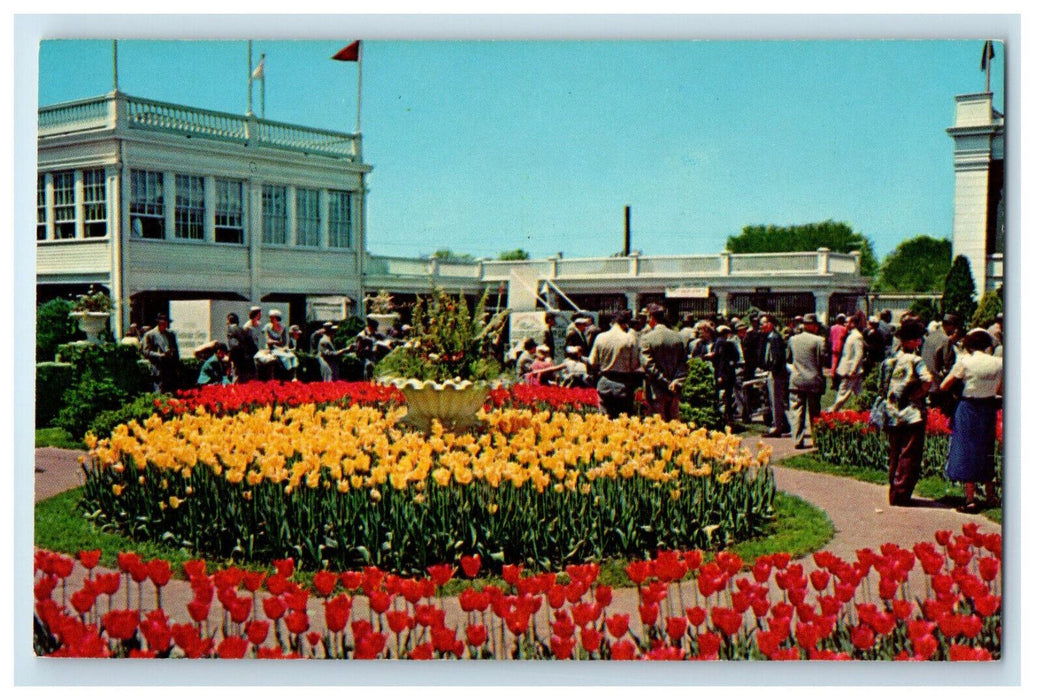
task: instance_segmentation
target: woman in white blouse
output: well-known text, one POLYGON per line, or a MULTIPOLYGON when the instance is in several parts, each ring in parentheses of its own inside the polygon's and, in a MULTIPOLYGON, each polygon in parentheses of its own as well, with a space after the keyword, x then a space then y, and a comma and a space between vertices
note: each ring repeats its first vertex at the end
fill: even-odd
POLYGON ((959 507, 960 511, 973 513, 981 511, 981 505, 975 500, 977 484, 985 484, 986 500, 985 507, 994 507, 1000 505, 996 495, 994 453, 996 437, 996 414, 1001 404, 1002 384, 1002 359, 986 353, 991 346, 991 336, 981 327, 968 332, 963 341, 963 352, 949 374, 940 385, 941 391, 950 391, 957 381, 961 381, 963 386, 961 396, 952 421, 952 431, 946 474, 951 480, 965 482, 965 503, 959 507))

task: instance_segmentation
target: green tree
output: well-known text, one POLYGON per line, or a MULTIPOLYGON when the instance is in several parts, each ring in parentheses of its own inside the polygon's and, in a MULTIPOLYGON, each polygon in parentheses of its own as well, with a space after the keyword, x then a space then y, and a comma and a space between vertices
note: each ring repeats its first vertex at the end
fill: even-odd
POLYGON ((925 323, 941 319, 943 315, 937 302, 933 300, 921 298, 917 298, 911 302, 908 311, 916 315, 925 323))
POLYGON ((964 319, 970 319, 978 307, 975 295, 975 286, 968 260, 965 256, 959 255, 954 260, 945 278, 941 303, 941 310, 944 314, 957 313, 964 319))
POLYGON ((430 257, 436 260, 443 261, 469 261, 474 259, 472 255, 464 253, 457 253, 447 248, 443 248, 435 251, 430 257))
POLYGON ((519 248, 514 250, 504 251, 498 254, 498 260, 505 261, 511 261, 530 260, 530 254, 524 249, 519 248))
POLYGON ((825 246, 833 251, 846 253, 855 250, 861 251, 861 274, 873 278, 879 269, 871 241, 862 234, 854 232, 848 224, 829 220, 824 222, 795 225, 784 227, 773 225, 752 225, 744 227, 741 234, 727 238, 726 250, 733 253, 754 253, 813 251, 825 246))
POLYGON ((37 307, 36 330, 36 357, 38 362, 48 362, 54 360, 55 352, 59 345, 79 339, 85 338, 84 334, 78 330, 78 323, 69 316, 74 304, 66 300, 57 298, 37 307))
POLYGON ((946 273, 949 269, 952 252, 951 241, 944 239, 938 239, 927 236, 918 236, 901 242, 883 261, 874 286, 876 290, 888 292, 934 292, 942 289, 946 273))
POLYGON ((991 290, 985 292, 981 298, 973 317, 972 322, 972 326, 986 328, 996 320, 998 314, 1003 312, 1003 299, 999 290, 991 290))

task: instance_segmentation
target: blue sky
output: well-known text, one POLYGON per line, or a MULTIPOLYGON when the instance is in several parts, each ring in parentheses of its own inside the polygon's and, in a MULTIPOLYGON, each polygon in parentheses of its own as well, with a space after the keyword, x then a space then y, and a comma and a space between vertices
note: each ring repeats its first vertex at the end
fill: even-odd
MULTIPOLYGON (((944 129, 954 122, 954 95, 984 91, 980 40, 744 41, 365 41, 363 59, 362 127, 366 160, 373 165, 368 212, 369 246, 373 253, 416 256, 444 247, 486 258, 520 246, 538 257, 608 255, 622 249, 623 206, 632 206, 633 247, 647 254, 714 253, 745 225, 843 221, 870 238, 880 259, 901 241, 916 234, 949 237, 952 225, 952 144, 944 129)), ((127 41, 119 44, 119 87, 130 95, 243 114, 247 104, 247 41, 127 41)), ((254 63, 266 53, 266 116, 271 119, 347 131, 355 129, 356 65, 329 60, 353 36, 341 41, 254 41, 254 63)), ((103 94, 112 87, 111 41, 55 40, 40 44, 39 100, 45 104, 103 94)), ((991 87, 1002 110, 1004 51, 997 44, 991 87)), ((254 110, 260 112, 260 90, 255 87, 254 110)))

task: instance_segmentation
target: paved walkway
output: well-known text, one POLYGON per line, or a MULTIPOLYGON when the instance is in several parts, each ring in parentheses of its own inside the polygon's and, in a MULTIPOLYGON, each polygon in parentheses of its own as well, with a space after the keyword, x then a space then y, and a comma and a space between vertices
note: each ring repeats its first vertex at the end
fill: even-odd
MULTIPOLYGON (((825 511, 834 524, 835 536, 826 548, 847 561, 855 560, 857 549, 867 548, 878 550, 880 545, 891 542, 907 548, 921 541, 932 541, 936 530, 960 531, 963 524, 974 521, 983 532, 1001 532, 1001 527, 979 515, 962 514, 932 501, 916 500, 911 507, 895 508, 888 505, 886 487, 857 481, 853 479, 784 468, 775 466, 775 476, 779 490, 795 495, 825 511)), ((83 475, 78 462, 82 452, 53 448, 36 449, 36 502, 83 484, 83 475)), ((163 591, 164 608, 177 619, 186 618, 185 606, 193 596, 186 581, 174 580, 163 591)), ((637 593, 634 588, 616 591, 610 612, 629 612, 633 620, 639 619, 637 612, 637 593)), ((790 439, 762 439, 773 448, 773 460, 779 460, 796 452, 790 439)), ((463 615, 454 599, 442 600, 450 624, 458 623, 463 615)), ((675 591, 670 595, 673 600, 694 600, 693 582, 686 582, 679 597, 675 591)), ((310 619, 319 624, 324 615, 319 600, 312 600, 309 611, 310 619)), ((70 592, 78 588, 85 572, 78 565, 68 584, 70 592)), ((923 589, 922 576, 917 567, 909 582, 915 592, 923 589)), ((211 614, 211 625, 220 625, 220 605, 214 604, 211 614)), ((143 608, 148 609, 154 606, 153 593, 148 589, 143 608)), ((817 567, 808 555, 801 562, 807 572, 817 567)), ((365 614, 361 600, 357 600, 355 618, 365 614)), ((537 615, 537 631, 546 627, 547 621, 537 615)), ((754 451, 760 438, 752 437, 747 440, 754 451)), ((135 592, 129 601, 133 607, 138 603, 135 592)), ((117 598, 122 602, 122 591, 117 598)))

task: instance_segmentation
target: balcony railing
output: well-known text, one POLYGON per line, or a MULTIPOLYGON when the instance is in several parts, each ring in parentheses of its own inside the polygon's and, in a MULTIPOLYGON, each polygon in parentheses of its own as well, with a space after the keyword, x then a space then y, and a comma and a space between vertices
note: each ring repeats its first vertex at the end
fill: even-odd
POLYGON ((144 99, 117 93, 105 96, 44 107, 38 110, 39 135, 43 137, 80 131, 128 129, 178 134, 190 137, 253 144, 258 146, 330 156, 361 163, 361 135, 313 128, 261 119, 254 116, 239 115, 144 99))
POLYGON ((509 281, 514 270, 524 270, 522 277, 555 280, 571 280, 586 279, 599 281, 630 278, 691 279, 747 278, 762 275, 810 275, 858 277, 861 257, 857 254, 836 253, 823 249, 812 252, 757 254, 730 254, 683 256, 643 256, 592 258, 555 258, 519 261, 443 261, 420 258, 403 258, 373 255, 367 257, 365 274, 378 277, 417 277, 432 278, 436 285, 439 279, 470 279, 481 283, 509 281))

